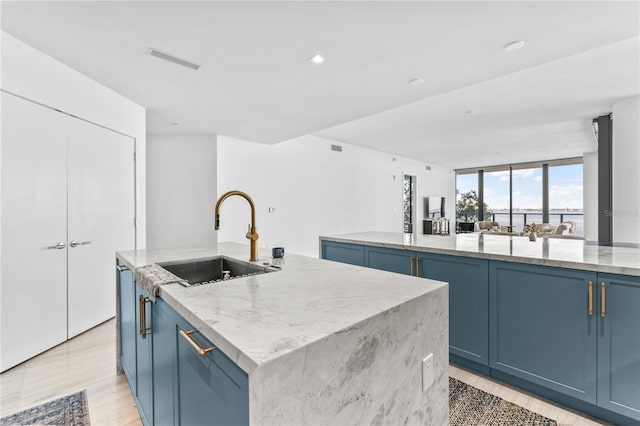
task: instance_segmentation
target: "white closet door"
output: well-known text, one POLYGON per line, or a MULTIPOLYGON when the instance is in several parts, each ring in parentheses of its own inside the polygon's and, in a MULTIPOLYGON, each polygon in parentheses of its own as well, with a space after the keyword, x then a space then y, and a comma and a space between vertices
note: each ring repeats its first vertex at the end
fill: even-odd
POLYGON ((0 299, 1 309, 1 371, 5 370, 65 340, 67 336, 67 249, 67 209, 66 196, 67 186, 65 129, 72 118, 8 94, 2 93, 1 167, 2 181, 1 225, 2 231, 0 299), (61 249, 50 248, 59 244, 61 249))
POLYGON ((68 143, 68 257, 68 338, 72 337, 114 316, 115 312, 115 251, 133 249, 135 236, 134 215, 134 139, 80 120, 75 120, 68 143))

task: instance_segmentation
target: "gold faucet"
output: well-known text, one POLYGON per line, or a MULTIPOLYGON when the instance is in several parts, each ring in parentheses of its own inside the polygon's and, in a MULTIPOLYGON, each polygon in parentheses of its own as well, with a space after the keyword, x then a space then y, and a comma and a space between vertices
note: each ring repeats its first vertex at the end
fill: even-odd
POLYGON ((220 220, 220 213, 219 215, 220 208, 224 200, 231 196, 237 195, 246 199, 250 205, 251 211, 251 223, 245 238, 250 239, 250 261, 258 261, 257 242, 259 236, 256 231, 255 220, 255 207, 253 201, 250 196, 243 192, 235 190, 224 193, 218 200, 215 207, 215 230, 219 230, 220 220))

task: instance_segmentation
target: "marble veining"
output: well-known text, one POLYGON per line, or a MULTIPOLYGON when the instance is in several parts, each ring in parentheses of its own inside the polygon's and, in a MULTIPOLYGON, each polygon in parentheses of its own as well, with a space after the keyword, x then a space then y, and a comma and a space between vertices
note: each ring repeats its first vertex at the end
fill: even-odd
POLYGON ((525 236, 512 236, 471 233, 446 236, 430 235, 416 235, 386 232, 364 232, 360 233, 328 236, 321 236, 320 240, 360 244, 372 246, 453 255, 567 268, 635 276, 640 276, 640 249, 633 247, 620 247, 598 246, 586 241, 540 238, 533 243, 525 236))

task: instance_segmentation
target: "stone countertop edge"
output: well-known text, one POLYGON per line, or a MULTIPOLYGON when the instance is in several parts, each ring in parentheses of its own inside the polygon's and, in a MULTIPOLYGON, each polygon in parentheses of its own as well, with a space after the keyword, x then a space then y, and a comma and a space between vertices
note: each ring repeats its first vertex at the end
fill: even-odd
MULTIPOLYGON (((522 255, 465 250, 461 248, 441 247, 436 244, 431 245, 426 238, 434 238, 441 243, 444 238, 463 238, 468 240, 481 238, 479 234, 461 234, 445 236, 428 236, 420 237, 421 241, 416 242, 402 243, 391 241, 384 241, 387 237, 395 239, 404 238, 402 233, 384 232, 362 232, 364 233, 325 236, 319 236, 320 243, 324 241, 355 244, 384 248, 388 248, 439 254, 485 259, 545 266, 560 267, 570 269, 617 274, 640 277, 640 249, 629 247, 619 247, 614 249, 620 251, 624 250, 630 253, 637 253, 635 262, 625 265, 615 265, 604 263, 596 263, 591 260, 574 260, 558 258, 544 258, 522 255)), ((483 238, 503 239, 507 241, 517 238, 530 244, 536 244, 541 245, 545 243, 542 237, 535 242, 530 242, 526 236, 488 236, 484 234, 483 238)), ((574 246, 579 245, 585 246, 586 241, 576 240, 547 239, 549 243, 557 247, 567 243, 574 246)), ((612 247, 591 245, 589 249, 595 254, 602 253, 602 257, 611 256, 612 247)))
MULTIPOLYGON (((205 300, 218 290, 208 287, 216 284, 188 288, 177 284, 167 284, 160 287, 158 296, 184 318, 205 337, 248 374, 265 364, 274 362, 292 352, 381 314, 394 307, 418 298, 447 285, 443 282, 406 276, 365 268, 287 253, 283 270, 247 278, 237 278, 237 284, 242 285, 241 280, 257 279, 259 286, 265 287, 266 300, 260 314, 276 315, 276 324, 283 324, 282 331, 273 338, 265 337, 263 347, 258 346, 242 333, 260 332, 261 325, 257 323, 255 331, 245 328, 238 334, 232 333, 240 326, 251 327, 251 319, 243 324, 228 321, 230 315, 217 317, 214 313, 196 313, 205 309, 194 300, 205 300), (287 287, 286 281, 297 280, 307 272, 310 278, 317 279, 318 268, 326 269, 329 278, 339 274, 363 275, 365 282, 378 281, 380 286, 377 291, 384 289, 389 278, 394 280, 393 287, 399 285, 407 291, 400 296, 393 292, 395 301, 377 300, 365 293, 361 294, 356 289, 356 296, 372 298, 373 304, 341 321, 331 318, 319 328, 315 328, 315 321, 309 320, 311 330, 305 333, 299 325, 293 326, 285 322, 291 318, 278 318, 279 310, 269 311, 269 304, 276 298, 284 303, 284 309, 291 308, 287 304, 297 304, 298 300, 287 299, 292 287, 287 287), (293 344, 285 349, 273 349, 274 346, 289 338, 289 333, 297 331, 293 344), (278 297, 269 291, 282 291, 283 297, 278 297), (285 281, 284 285, 267 288, 279 281, 285 281), (227 322, 221 328, 218 320, 227 322), (290 265, 287 276, 287 260, 290 265), (278 280, 279 275, 285 279, 278 280)), ((196 248, 118 251, 115 256, 133 271, 138 267, 165 262, 205 259, 222 255, 244 260, 250 248, 246 245, 233 243, 221 243, 215 248, 196 248)), ((243 297, 248 300, 250 294, 243 295, 241 286, 223 296, 230 298, 243 297)), ((341 313, 347 312, 353 303, 346 297, 346 302, 340 306, 341 313)), ((338 289, 339 285, 333 284, 330 279, 323 278, 318 285, 334 285, 338 289)), ((271 260, 266 251, 260 251, 260 260, 271 260)), ((307 299, 306 303, 313 303, 315 299, 307 299)), ((249 281, 244 281, 245 288, 249 281)), ((354 305, 352 311, 359 307, 354 305)))

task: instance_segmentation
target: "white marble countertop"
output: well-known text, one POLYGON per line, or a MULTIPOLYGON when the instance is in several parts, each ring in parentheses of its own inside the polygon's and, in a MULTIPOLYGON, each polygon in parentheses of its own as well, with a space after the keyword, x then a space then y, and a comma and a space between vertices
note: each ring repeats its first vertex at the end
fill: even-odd
POLYGON ((321 236, 320 240, 360 244, 374 246, 489 259, 561 267, 591 271, 612 273, 635 276, 640 276, 640 248, 600 246, 581 240, 572 240, 539 238, 534 242, 529 241, 528 237, 470 233, 445 236, 433 235, 415 235, 386 232, 364 232, 360 233, 327 236, 321 236))
MULTIPOLYGON (((247 373, 283 355, 331 335, 338 333, 381 313, 443 287, 445 283, 301 256, 287 253, 280 271, 193 287, 185 287, 179 284, 167 284, 160 288, 159 296, 179 313, 247 373)), ((217 248, 201 249, 142 250, 117 252, 117 257, 131 269, 157 263, 177 260, 202 259, 220 254, 248 262, 250 248, 246 245, 231 243, 220 243, 217 248)), ((266 252, 261 252, 259 263, 273 261, 266 252)))

